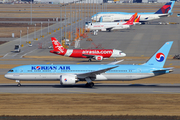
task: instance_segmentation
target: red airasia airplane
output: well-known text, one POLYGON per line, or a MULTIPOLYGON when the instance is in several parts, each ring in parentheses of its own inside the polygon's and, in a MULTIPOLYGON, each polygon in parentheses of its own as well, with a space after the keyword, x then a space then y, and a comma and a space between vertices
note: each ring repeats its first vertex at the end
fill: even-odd
POLYGON ((127 55, 120 50, 110 49, 65 49, 58 41, 55 37, 51 37, 52 42, 54 50, 52 50, 49 52, 56 54, 64 56, 72 57, 77 58, 89 58, 89 62, 92 60, 90 59, 94 59, 98 61, 102 61, 104 59, 112 58, 123 57, 127 55))

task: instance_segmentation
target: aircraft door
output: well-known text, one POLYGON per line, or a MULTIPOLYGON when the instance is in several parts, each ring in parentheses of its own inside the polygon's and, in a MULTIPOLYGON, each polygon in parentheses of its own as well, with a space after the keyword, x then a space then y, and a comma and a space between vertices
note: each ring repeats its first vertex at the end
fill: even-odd
POLYGON ((23 73, 23 68, 21 68, 19 69, 20 73, 23 73))
POLYGON ((141 73, 142 71, 139 67, 137 70, 138 73, 141 73))

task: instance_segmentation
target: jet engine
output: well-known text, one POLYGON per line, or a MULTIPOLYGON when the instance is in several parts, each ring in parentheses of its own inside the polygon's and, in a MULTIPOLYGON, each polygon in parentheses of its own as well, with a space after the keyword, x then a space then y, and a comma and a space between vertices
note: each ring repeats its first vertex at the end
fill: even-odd
POLYGON ((95 60, 100 61, 104 60, 103 59, 103 57, 101 56, 95 56, 95 60))
POLYGON ((78 82, 77 76, 75 75, 61 75, 60 78, 60 84, 63 85, 72 85, 76 83, 77 82, 78 82))

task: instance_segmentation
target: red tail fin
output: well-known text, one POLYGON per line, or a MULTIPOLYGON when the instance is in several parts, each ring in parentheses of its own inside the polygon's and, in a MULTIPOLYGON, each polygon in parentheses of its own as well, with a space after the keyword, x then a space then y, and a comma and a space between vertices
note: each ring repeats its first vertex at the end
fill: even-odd
POLYGON ((134 16, 134 22, 136 22, 138 18, 138 15, 136 13, 134 16))
POLYGON ((66 50, 58 41, 55 37, 51 37, 52 42, 54 50, 55 51, 60 51, 60 53, 62 53, 66 52, 66 50))
POLYGON ((137 13, 133 14, 135 15, 132 15, 130 19, 125 23, 122 25, 133 25, 133 24, 135 17, 136 15, 137 17, 137 13))
POLYGON ((140 18, 140 15, 135 21, 135 22, 139 22, 140 18))

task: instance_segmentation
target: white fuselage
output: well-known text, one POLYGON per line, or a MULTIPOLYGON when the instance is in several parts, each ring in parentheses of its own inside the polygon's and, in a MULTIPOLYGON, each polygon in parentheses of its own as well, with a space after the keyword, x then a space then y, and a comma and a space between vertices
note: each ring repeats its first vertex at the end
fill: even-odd
POLYGON ((125 29, 130 28, 130 25, 122 25, 126 22, 97 22, 95 23, 89 23, 86 27, 86 31, 87 29, 92 30, 100 30, 105 31, 110 29, 110 30, 125 29))
MULTIPOLYGON (((119 20, 129 20, 132 15, 133 14, 126 14, 128 15, 120 14, 97 14, 97 17, 95 16, 90 19, 97 21, 95 20, 99 21, 100 17, 104 18, 102 20, 103 22, 107 22, 119 20)), ((162 16, 166 15, 168 14, 137 14, 141 16, 140 19, 140 21, 142 21, 146 22, 152 20, 159 19, 161 15, 162 16)))

